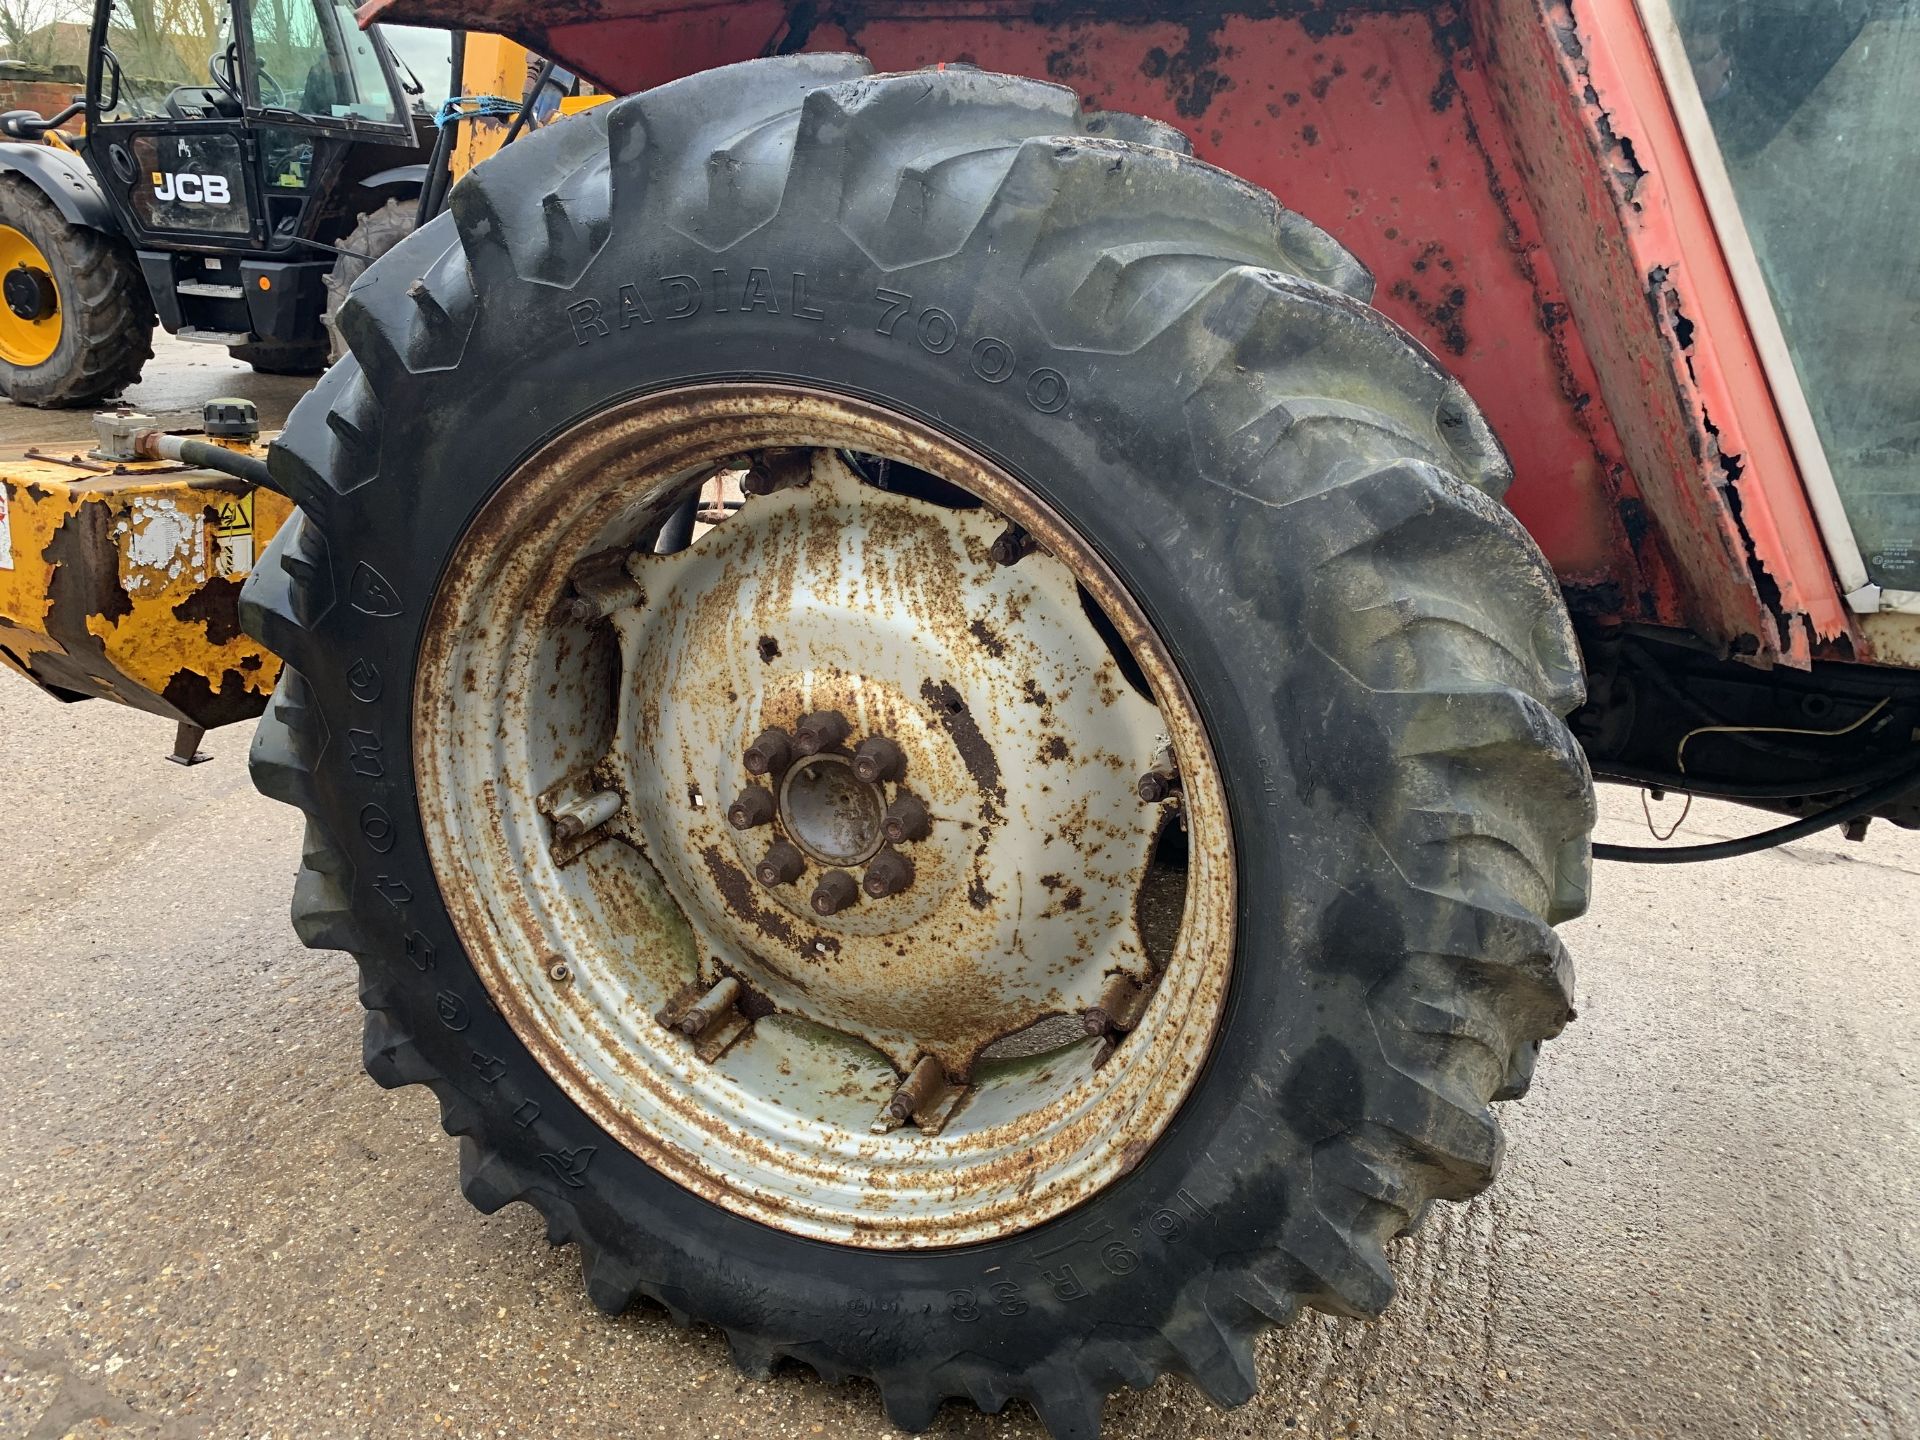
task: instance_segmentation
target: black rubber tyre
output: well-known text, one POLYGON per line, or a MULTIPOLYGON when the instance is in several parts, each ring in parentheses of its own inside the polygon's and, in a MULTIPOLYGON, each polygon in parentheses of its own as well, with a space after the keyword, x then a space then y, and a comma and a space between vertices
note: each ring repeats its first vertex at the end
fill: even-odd
POLYGON ((0 391, 16 404, 48 408, 88 406, 118 393, 139 379, 145 360, 151 357, 155 314, 147 289, 131 250, 121 238, 69 224, 37 186, 22 178, 0 175, 0 223, 14 227, 34 243, 49 262, 60 300, 61 334, 51 357, 29 368, 0 360, 0 391))
POLYGON ((390 198, 374 212, 360 214, 356 228, 340 243, 343 251, 323 281, 326 291, 324 319, 328 337, 328 364, 343 357, 348 348, 338 326, 338 312, 353 282, 372 264, 414 231, 418 197, 390 198))
POLYGON ((303 345, 268 342, 259 342, 230 347, 229 352, 233 358, 247 364, 259 373, 279 375, 315 375, 324 370, 329 362, 328 348, 325 344, 303 345))
POLYGON ((1394 1294, 1384 1248, 1437 1198, 1464 1200, 1490 1183, 1502 1150, 1489 1099, 1527 1074, 1534 1045, 1570 1018, 1571 964, 1550 926, 1584 908, 1593 799, 1585 760, 1560 719, 1583 698, 1581 666, 1552 574, 1498 498, 1511 472, 1471 401, 1420 347, 1365 304, 1371 280, 1337 244, 1248 185, 1173 150, 1095 135, 1070 89, 963 69, 869 78, 862 60, 807 55, 694 76, 526 137, 462 181, 451 208, 355 283, 340 316, 352 353, 300 404, 271 460, 276 481, 301 505, 245 588, 244 623, 290 663, 252 756, 256 783, 310 817, 294 922, 307 944, 351 950, 361 965, 367 1071, 383 1085, 429 1084, 461 1146, 461 1187, 483 1212, 525 1200, 546 1215, 551 1239, 581 1244, 591 1299, 615 1313, 642 1296, 724 1329, 748 1373, 790 1356, 829 1376, 872 1376, 895 1424, 923 1429, 945 1396, 994 1410, 1023 1397, 1058 1437, 1095 1436, 1106 1392, 1174 1370, 1229 1406, 1254 1393, 1253 1336, 1307 1304, 1343 1314, 1377 1314, 1394 1294), (1073 520, 1113 564, 1177 655, 1225 771, 1242 885, 1234 986, 1209 1067, 1179 1115, 1131 1174, 1065 1217, 1001 1242, 910 1255, 823 1245, 750 1223, 668 1182, 595 1127, 547 1077, 489 1001, 456 939, 426 855, 410 761, 412 673, 437 575, 468 518, 533 447, 618 397, 698 377, 780 377, 886 401, 992 456, 1073 520))
POLYGON ((326 368, 326 346, 283 346, 268 339, 251 346, 228 346, 227 353, 244 365, 250 365, 262 374, 318 374, 326 368))

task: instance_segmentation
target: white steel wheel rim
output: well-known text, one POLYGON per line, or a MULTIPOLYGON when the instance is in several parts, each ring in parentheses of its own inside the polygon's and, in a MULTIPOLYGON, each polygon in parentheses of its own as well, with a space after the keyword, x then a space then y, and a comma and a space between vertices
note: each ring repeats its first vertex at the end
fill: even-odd
POLYGON ((557 438, 511 475, 457 544, 428 621, 414 697, 414 761, 430 859, 455 928, 498 1009, 551 1076, 608 1134, 676 1182, 728 1210, 797 1235, 875 1248, 951 1246, 1016 1234, 1087 1199, 1139 1164, 1198 1080, 1225 1002, 1234 946, 1235 874, 1224 790, 1198 713, 1161 642, 1101 558, 1023 484, 946 437, 865 402, 773 385, 706 385, 617 405, 557 438), (924 789, 936 816, 923 839, 881 846, 911 858, 910 887, 823 917, 805 902, 821 859, 790 887, 756 884, 755 855, 806 817, 781 807, 771 825, 735 831, 723 816, 737 785, 756 783, 738 757, 768 721, 791 726, 826 701, 852 722, 839 754, 880 733, 907 755, 905 778, 880 790, 924 789), (753 500, 681 555, 619 561, 697 479, 736 455, 803 453, 808 484, 753 500), (1189 860, 1178 931, 1155 957, 1112 891, 1144 883, 1166 811, 1134 793, 1141 772, 1172 757, 1189 860), (881 1133, 871 1124, 917 1059, 928 1058, 960 1088, 950 1114, 881 1133), (739 1032, 705 1059, 697 1041, 663 1024, 722 978, 743 981, 739 1032), (875 489, 842 455, 885 456, 962 487, 981 507, 963 511, 875 489), (1072 1028, 1120 972, 1140 980, 1144 1005, 1129 1033, 1072 1028), (1073 586, 1094 598, 1146 681, 1152 703, 1134 694, 1073 586), (987 542, 1010 521, 1040 547, 1014 565, 992 564, 987 542), (609 576, 645 597, 589 616, 578 598, 609 576), (601 822, 579 837, 558 838, 555 821, 570 810, 601 822), (1021 715, 1039 693, 1055 729, 1021 715), (1072 827, 1071 865, 1046 863, 1072 827))

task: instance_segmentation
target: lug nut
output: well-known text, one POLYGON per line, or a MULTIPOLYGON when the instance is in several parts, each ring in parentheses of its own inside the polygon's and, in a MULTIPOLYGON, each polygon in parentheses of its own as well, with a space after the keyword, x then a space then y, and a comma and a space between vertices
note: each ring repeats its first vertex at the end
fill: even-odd
POLYGON ((1170 762, 1164 762, 1141 776, 1136 787, 1139 798, 1146 803, 1158 803, 1169 798, 1180 789, 1180 777, 1170 762))
POLYGON ((1017 524, 1009 523, 1003 532, 990 544, 990 557, 995 564, 1003 567, 1015 564, 1037 548, 1037 544, 1029 533, 1017 524))
POLYGON ((788 842, 783 840, 772 843, 756 868, 756 878, 764 887, 773 888, 793 882, 804 872, 804 860, 800 852, 788 842))
POLYGON ((742 831, 769 824, 774 817, 775 803, 772 793, 764 787, 750 786, 743 789, 727 811, 728 822, 736 829, 742 831))
POLYGON ((793 736, 794 747, 800 755, 809 756, 838 745, 850 733, 851 726, 844 715, 837 711, 813 712, 803 717, 796 727, 793 736))
POLYGON ((745 752, 744 761, 748 773, 757 776, 774 774, 784 770, 792 754, 792 738, 783 730, 775 728, 762 731, 745 752))
POLYGON ((854 752, 852 767, 857 778, 866 783, 878 783, 897 779, 904 769, 905 757, 900 747, 893 741, 883 736, 873 736, 861 742, 854 752))
POLYGON ((914 868, 910 860, 893 850, 882 850, 868 865, 862 885, 865 894, 871 898, 880 899, 905 891, 914 879, 914 868))
POLYGON ((859 886, 847 871, 835 869, 822 874, 810 898, 810 907, 817 914, 824 917, 833 915, 856 904, 859 886))
POLYGON ((910 792, 901 790, 883 812, 882 832, 886 840, 892 844, 898 845, 924 839, 930 830, 930 816, 925 802, 910 792))

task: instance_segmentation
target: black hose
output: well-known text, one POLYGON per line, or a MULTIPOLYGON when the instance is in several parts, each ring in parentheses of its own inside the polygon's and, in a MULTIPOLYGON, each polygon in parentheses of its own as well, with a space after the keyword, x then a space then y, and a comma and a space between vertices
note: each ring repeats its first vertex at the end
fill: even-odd
POLYGON ((1840 804, 1794 822, 1747 837, 1702 845, 1675 847, 1643 847, 1595 844, 1592 853, 1596 860, 1646 864, 1698 863, 1740 857, 1778 846, 1853 820, 1907 794, 1920 784, 1920 765, 1916 765, 1840 804))
POLYGON ((269 467, 264 460, 200 440, 184 439, 179 441, 179 457, 182 463, 227 474, 257 486, 271 484, 269 467))
POLYGON ((1910 755, 1902 753, 1850 772, 1787 781, 1763 782, 1712 779, 1604 760, 1592 761, 1594 778, 1678 793, 1739 801, 1801 799, 1860 790, 1902 772, 1914 765, 1910 755))
POLYGON ((666 517, 656 538, 654 553, 663 555, 677 553, 691 545, 702 489, 696 488, 666 517))
POLYGON ((536 72, 525 99, 502 142, 502 148, 514 141, 526 126, 532 115, 541 94, 549 82, 556 67, 553 59, 544 59, 536 72))
POLYGON ((435 139, 427 164, 427 172, 416 206, 415 229, 422 228, 439 213, 451 183, 451 155, 456 124, 450 123, 438 128, 435 139))

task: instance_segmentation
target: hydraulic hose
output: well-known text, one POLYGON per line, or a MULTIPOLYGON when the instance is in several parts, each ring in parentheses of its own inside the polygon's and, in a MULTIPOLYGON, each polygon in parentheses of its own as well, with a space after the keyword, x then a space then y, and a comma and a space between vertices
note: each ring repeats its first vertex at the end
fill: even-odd
POLYGON ((269 468, 265 460, 202 440, 168 434, 162 431, 150 431, 140 437, 138 447, 141 453, 155 459, 177 460, 182 463, 227 474, 257 486, 271 484, 269 468))
POLYGON ((1594 859, 1642 864, 1684 864, 1735 858, 1782 845, 1857 818, 1900 798, 1920 785, 1920 764, 1916 764, 1845 802, 1790 823, 1750 836, 1708 844, 1676 847, 1647 847, 1594 844, 1594 859))

